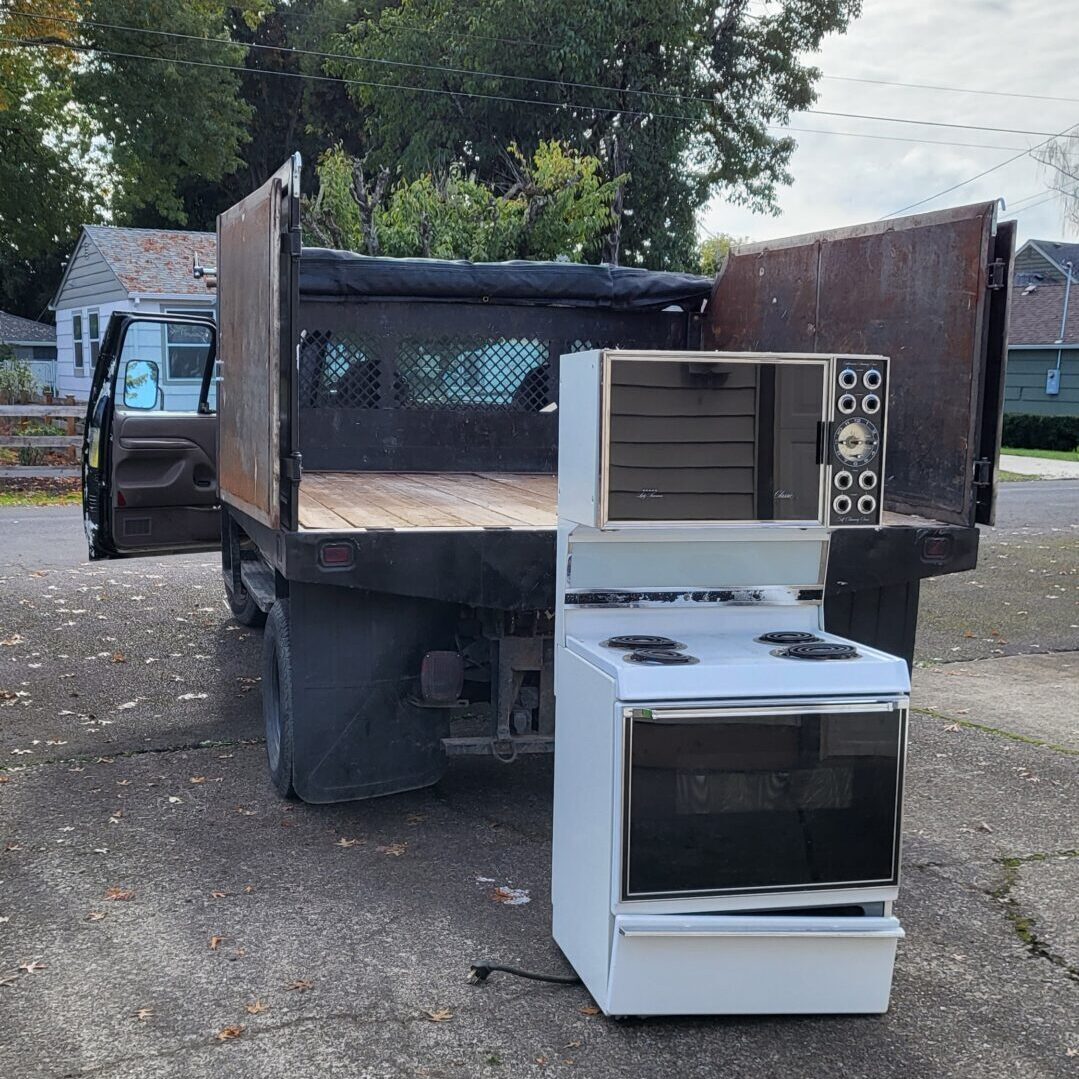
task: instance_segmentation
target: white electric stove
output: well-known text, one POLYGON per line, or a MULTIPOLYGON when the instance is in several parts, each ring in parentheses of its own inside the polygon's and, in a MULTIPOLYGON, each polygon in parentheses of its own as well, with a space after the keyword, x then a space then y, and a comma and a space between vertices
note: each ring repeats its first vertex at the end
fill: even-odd
MULTIPOLYGON (((780 391, 781 378, 764 372, 752 393, 720 363, 697 357, 675 378, 669 366, 622 367, 621 381, 632 388, 653 380, 657 389, 627 399, 633 422, 609 425, 614 441, 592 454, 564 455, 559 474, 558 597, 555 651, 556 715, 552 893, 554 937, 604 1012, 614 1015, 883 1012, 888 1005, 897 942, 904 934, 891 909, 898 890, 903 775, 910 682, 904 660, 823 631, 823 598, 830 530, 820 522, 720 521, 710 502, 707 520, 670 520, 626 510, 616 522, 587 491, 604 489, 588 470, 623 458, 648 463, 658 477, 633 497, 651 508, 661 496, 677 507, 696 503, 668 493, 741 482, 769 506, 758 461, 781 459, 759 443, 789 437, 783 467, 797 476, 798 414, 778 415, 797 395, 780 391), (744 441, 721 451, 753 474, 729 481, 727 465, 703 478, 692 462, 713 459, 726 429, 744 441), (723 418, 736 408, 756 418, 735 428, 723 418), (684 428, 695 441, 688 451, 679 438, 684 428)), ((593 354, 562 358, 563 392, 570 380, 617 367, 593 354)), ((589 412, 576 407, 561 414, 560 445, 579 445, 598 435, 579 431, 589 412)), ((846 394, 848 368, 833 359, 823 365, 846 394)))

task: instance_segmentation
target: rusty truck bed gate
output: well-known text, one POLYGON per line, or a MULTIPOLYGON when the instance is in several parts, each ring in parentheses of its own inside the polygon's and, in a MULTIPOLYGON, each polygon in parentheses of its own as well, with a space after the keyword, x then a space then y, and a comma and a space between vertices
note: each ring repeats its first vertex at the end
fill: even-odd
POLYGON ((718 280, 708 310, 704 348, 757 351, 793 351, 882 354, 891 357, 890 373, 888 474, 885 486, 887 508, 954 524, 992 523, 993 469, 1000 425, 1008 277, 1014 240, 1013 224, 995 225, 995 203, 984 203, 928 214, 735 248, 718 280))

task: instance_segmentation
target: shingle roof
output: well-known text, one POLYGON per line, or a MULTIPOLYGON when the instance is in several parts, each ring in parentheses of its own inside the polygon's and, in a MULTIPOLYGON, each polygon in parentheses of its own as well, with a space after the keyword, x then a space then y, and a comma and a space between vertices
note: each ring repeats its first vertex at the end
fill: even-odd
POLYGON ((216 265, 216 238, 213 233, 155 229, 143 229, 86 225, 83 229, 122 284, 130 293, 155 295, 208 295, 207 281, 197 279, 192 275, 193 259, 196 254, 204 265, 216 265))
MULTIPOLYGON (((1054 344, 1059 338, 1066 286, 1063 281, 1039 284, 1029 288, 1017 287, 1013 293, 1010 312, 1009 345, 1013 347, 1035 344, 1054 344)), ((1079 287, 1072 285, 1064 342, 1073 346, 1079 344, 1079 287)))
POLYGON ((56 343, 56 331, 54 326, 27 319, 4 311, 0 311, 0 342, 9 343, 56 343))

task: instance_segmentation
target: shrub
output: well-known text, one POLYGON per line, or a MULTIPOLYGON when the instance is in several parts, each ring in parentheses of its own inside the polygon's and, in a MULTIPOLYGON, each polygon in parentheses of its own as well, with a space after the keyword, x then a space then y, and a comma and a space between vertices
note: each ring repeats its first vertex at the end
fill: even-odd
POLYGON ((0 403, 15 405, 29 402, 34 394, 36 386, 33 374, 29 366, 19 360, 0 356, 0 403))
POLYGON ((1016 414, 1005 414, 1003 421, 1002 445, 1016 448, 1072 451, 1079 447, 1079 416, 1016 414))

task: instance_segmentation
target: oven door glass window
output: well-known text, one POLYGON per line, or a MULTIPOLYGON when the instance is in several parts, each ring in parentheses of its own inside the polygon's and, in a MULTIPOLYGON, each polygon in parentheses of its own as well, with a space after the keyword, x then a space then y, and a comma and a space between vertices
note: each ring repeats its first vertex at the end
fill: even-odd
POLYGON ((610 369, 606 492, 608 520, 615 521, 813 521, 820 520, 822 469, 818 461, 818 428, 824 409, 825 367, 817 362, 714 362, 612 359, 610 369))
POLYGON ((672 712, 637 710, 627 713, 623 851, 623 898, 633 899, 897 882, 899 808, 905 712, 888 704, 830 710, 790 709, 777 712, 672 712))

